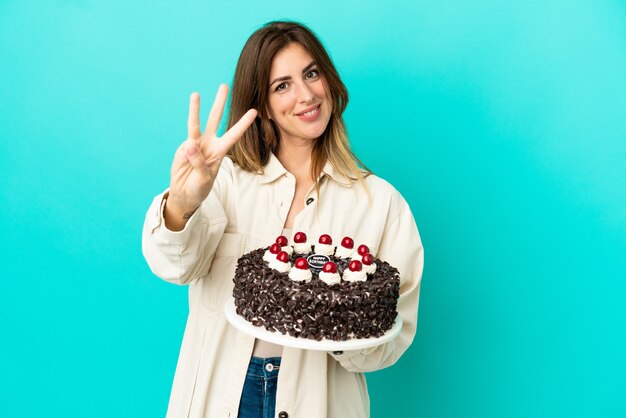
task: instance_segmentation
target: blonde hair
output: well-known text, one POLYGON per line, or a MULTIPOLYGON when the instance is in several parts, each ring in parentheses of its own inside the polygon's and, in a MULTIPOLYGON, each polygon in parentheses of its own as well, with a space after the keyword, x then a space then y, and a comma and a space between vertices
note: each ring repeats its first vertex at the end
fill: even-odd
POLYGON ((273 58, 278 52, 293 42, 299 43, 311 54, 319 69, 332 102, 332 114, 324 133, 316 140, 313 148, 310 174, 319 195, 318 179, 326 162, 330 163, 335 171, 352 181, 360 181, 372 172, 352 152, 342 114, 348 104, 348 92, 328 54, 319 40, 308 28, 298 22, 275 21, 266 24, 252 34, 245 44, 238 60, 233 83, 229 112, 228 127, 233 126, 251 107, 259 110, 257 119, 231 149, 228 154, 232 160, 244 170, 261 174, 270 157, 270 153, 276 154, 280 145, 280 133, 274 121, 270 120, 267 110, 270 70, 273 58))

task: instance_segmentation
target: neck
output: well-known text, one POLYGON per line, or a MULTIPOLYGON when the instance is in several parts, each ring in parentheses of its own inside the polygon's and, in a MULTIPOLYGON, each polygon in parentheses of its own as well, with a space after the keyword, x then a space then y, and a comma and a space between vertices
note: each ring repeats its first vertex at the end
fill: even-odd
POLYGON ((313 141, 300 139, 301 140, 289 140, 281 139, 280 147, 276 156, 283 166, 298 180, 303 180, 310 179, 310 171, 313 146, 313 141))

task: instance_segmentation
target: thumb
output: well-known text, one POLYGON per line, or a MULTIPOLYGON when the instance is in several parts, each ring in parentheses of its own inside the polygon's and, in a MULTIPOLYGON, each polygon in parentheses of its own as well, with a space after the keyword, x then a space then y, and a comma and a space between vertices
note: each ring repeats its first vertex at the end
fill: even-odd
POLYGON ((205 174, 208 174, 209 170, 205 163, 203 156, 199 149, 194 142, 190 141, 187 146, 185 150, 186 156, 188 161, 189 161, 193 168, 205 174))

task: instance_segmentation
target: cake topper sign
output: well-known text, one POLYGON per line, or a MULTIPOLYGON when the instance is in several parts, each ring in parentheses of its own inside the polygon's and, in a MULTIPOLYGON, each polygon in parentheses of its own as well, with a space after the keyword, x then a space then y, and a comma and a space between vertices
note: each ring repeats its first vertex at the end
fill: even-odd
POLYGON ((327 255, 315 254, 311 254, 307 259, 307 261, 311 269, 315 270, 319 273, 322 269, 325 263, 330 261, 330 257, 326 256, 327 255))

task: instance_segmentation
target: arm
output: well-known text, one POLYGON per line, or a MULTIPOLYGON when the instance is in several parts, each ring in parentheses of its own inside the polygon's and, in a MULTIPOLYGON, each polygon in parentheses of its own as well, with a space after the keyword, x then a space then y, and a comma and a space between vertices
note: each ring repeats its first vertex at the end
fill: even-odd
POLYGON ((155 197, 149 209, 145 219, 142 236, 142 250, 147 263, 154 274, 166 281, 177 284, 185 285, 203 276, 208 272, 214 255, 227 223, 227 219, 214 188, 211 194, 187 221, 182 230, 178 231, 172 231, 166 227, 164 219, 164 208, 168 195, 167 191, 155 197))
POLYGON ((386 226, 377 255, 380 259, 388 262, 400 271, 400 296, 398 301, 397 310, 403 321, 402 329, 399 335, 393 340, 382 345, 361 350, 355 350, 329 353, 347 370, 353 372, 368 372, 378 370, 393 365, 409 347, 413 340, 416 330, 420 285, 424 262, 423 248, 419 234, 408 204, 401 197, 401 203, 398 215, 391 219, 386 226))
POLYGON ((155 198, 147 214, 142 235, 142 245, 143 253, 152 271, 158 276, 173 283, 186 284, 207 274, 217 247, 223 234, 227 221, 225 213, 220 201, 220 188, 228 188, 231 170, 221 166, 227 152, 255 120, 257 112, 251 109, 221 137, 217 137, 217 131, 228 94, 228 88, 221 84, 209 115, 205 132, 201 132, 199 116, 200 98, 196 92, 190 98, 188 125, 188 138, 176 151, 170 173, 170 187, 167 192, 155 198))

